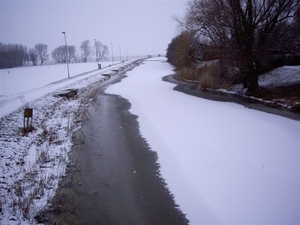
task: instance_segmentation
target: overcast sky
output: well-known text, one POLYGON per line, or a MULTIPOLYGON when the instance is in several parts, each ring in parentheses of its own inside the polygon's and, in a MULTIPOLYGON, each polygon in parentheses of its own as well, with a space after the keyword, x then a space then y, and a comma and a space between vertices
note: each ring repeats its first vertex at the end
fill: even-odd
POLYGON ((63 0, 41 1, 24 0, 20 1, 8 0, 0 0, 0 42, 4 43, 21 44, 26 45, 29 49, 38 43, 43 43, 48 45, 48 53, 50 53, 57 47, 64 44, 64 38, 62 31, 66 32, 68 45, 75 45, 78 53, 81 42, 89 39, 92 45, 95 39, 100 41, 109 47, 109 53, 111 57, 111 45, 113 49, 114 56, 119 56, 119 45, 121 48, 121 55, 126 56, 126 47, 129 55, 165 54, 165 51, 172 38, 178 34, 177 23, 173 20, 172 16, 183 17, 185 12, 187 0, 168 0, 164 1, 154 0, 135 0, 127 1, 123 0, 105 1, 100 0, 88 1, 71 1, 63 0))

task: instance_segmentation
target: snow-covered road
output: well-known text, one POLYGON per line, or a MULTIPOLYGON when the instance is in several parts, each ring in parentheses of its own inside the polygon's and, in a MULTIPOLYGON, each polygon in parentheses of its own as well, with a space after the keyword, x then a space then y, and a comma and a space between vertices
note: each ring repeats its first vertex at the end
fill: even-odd
POLYGON ((162 77, 173 73, 172 68, 162 57, 145 61, 142 65, 127 73, 128 77, 120 83, 110 86, 105 92, 120 95, 130 101, 132 105, 130 111, 138 116, 141 133, 149 143, 152 150, 157 151, 161 168, 161 174, 166 181, 177 202, 192 224, 300 224, 300 122, 286 118, 249 109, 237 104, 211 101, 187 95, 173 90, 175 85, 161 81, 162 77))

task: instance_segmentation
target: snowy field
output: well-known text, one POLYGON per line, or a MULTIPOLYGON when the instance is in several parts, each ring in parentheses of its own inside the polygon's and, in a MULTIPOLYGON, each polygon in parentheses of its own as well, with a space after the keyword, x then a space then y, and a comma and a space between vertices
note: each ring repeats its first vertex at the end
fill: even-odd
MULTIPOLYGON (((184 94, 173 90, 175 85, 161 81, 162 77, 173 73, 172 68, 164 58, 155 58, 147 61, 142 65, 127 73, 128 77, 121 82, 109 87, 105 92, 120 95, 129 100, 132 105, 130 112, 137 115, 142 135, 148 142, 153 151, 157 151, 162 175, 175 197, 176 202, 187 216, 191 223, 196 225, 201 224, 300 224, 300 122, 275 115, 249 109, 237 104, 211 101, 184 94)), ((294 75, 287 76, 283 71, 299 74, 299 67, 282 67, 280 73, 273 71, 272 79, 263 80, 264 85, 276 85, 280 79, 287 77, 299 81, 299 75, 294 75)))
MULTIPOLYGON (((162 77, 173 73, 172 68, 163 58, 150 59, 132 71, 127 72, 128 76, 119 83, 108 87, 107 92, 121 95, 132 103, 131 113, 138 115, 142 135, 146 138, 152 149, 158 153, 161 172, 177 202, 192 224, 300 224, 300 186, 299 182, 300 172, 300 123, 296 121, 273 115, 248 109, 236 104, 209 101, 173 91, 174 84, 163 82, 162 77)), ((34 224, 33 215, 45 207, 55 192, 58 182, 64 175, 68 161, 67 154, 72 145, 71 140, 72 132, 80 128, 80 113, 84 110, 89 99, 76 98, 66 101, 61 98, 54 97, 52 93, 69 88, 76 88, 83 90, 103 81, 102 73, 108 73, 124 65, 120 64, 78 76, 82 73, 96 69, 96 63, 86 63, 76 69, 70 64, 71 79, 65 79, 67 75, 66 65, 31 67, 0 70, 0 209, 0 224, 34 224), (33 124, 37 129, 25 136, 20 130, 23 124, 23 110, 25 105, 34 109, 33 124)), ((300 67, 284 67, 273 71, 271 77, 261 81, 261 86, 277 85, 279 81, 291 82, 300 81, 300 67)))
MULTIPOLYGON (((0 95, 7 95, 18 94, 18 93, 45 86, 46 85, 57 81, 62 80, 68 77, 67 66, 66 64, 56 64, 54 65, 35 66, 6 69, 1 69, 0 72, 1 82, 0 95), (24 84, 25 80, 26 82, 25 86, 24 84)), ((76 75, 97 69, 97 62, 90 62, 88 63, 73 63, 69 64, 70 77, 74 77, 76 75)), ((111 64, 111 62, 100 62, 103 67, 107 66, 111 64)))
POLYGON ((115 62, 113 66, 108 67, 112 62, 100 62, 103 69, 97 70, 98 66, 96 62, 88 63, 69 64, 70 78, 72 79, 68 79, 67 65, 65 64, 48 65, 42 66, 5 69, 0 69, 0 118, 12 112, 23 105, 36 99, 46 94, 68 85, 73 84, 85 78, 88 78, 92 75, 96 75, 100 73, 105 73, 110 70, 122 66, 121 62, 115 62))

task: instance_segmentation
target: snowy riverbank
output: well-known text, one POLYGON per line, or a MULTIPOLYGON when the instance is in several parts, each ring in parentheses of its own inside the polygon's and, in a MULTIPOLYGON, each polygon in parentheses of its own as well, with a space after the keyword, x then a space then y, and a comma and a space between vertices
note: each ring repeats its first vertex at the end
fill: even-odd
POLYGON ((215 102, 183 94, 173 90, 175 85, 161 81, 162 77, 172 73, 172 67, 161 58, 146 61, 143 65, 128 73, 128 77, 120 83, 109 87, 106 92, 120 95, 130 101, 132 105, 130 112, 138 116, 138 120, 143 137, 148 141, 152 150, 157 151, 162 174, 181 209, 185 212, 192 224, 276 224, 296 224, 300 222, 299 212, 300 204, 299 168, 300 130, 300 125, 298 121, 249 109, 237 104, 228 102, 215 102))
MULTIPOLYGON (((108 88, 108 92, 120 95, 129 100, 132 105, 130 112, 138 116, 141 133, 153 150, 157 152, 162 176, 166 181, 171 192, 175 197, 175 201, 193 224, 210 223, 251 224, 264 223, 299 224, 300 220, 298 211, 300 207, 299 174, 300 125, 298 121, 249 109, 234 103, 210 101, 174 91, 175 84, 163 82, 162 77, 173 73, 173 67, 166 63, 164 58, 155 58, 146 61, 140 66, 127 73, 128 77, 108 88)), ((53 196, 59 180, 63 177, 68 160, 67 153, 71 147, 71 134, 80 127, 81 113, 85 108, 87 102, 94 96, 64 100, 53 96, 54 92, 68 88, 85 89, 104 80, 102 74, 106 71, 85 75, 77 79, 71 79, 72 83, 57 82, 47 85, 40 86, 18 94, 18 90, 13 91, 18 95, 1 96, 2 103, 0 125, 0 156, 1 224, 34 224, 34 214, 47 205, 49 199, 53 196), (36 129, 26 136, 21 131, 23 123, 23 108, 18 107, 25 104, 34 109, 33 125, 36 129), (10 97, 10 102, 2 100, 10 97), (9 104, 17 100, 17 105, 9 104), (3 112, 5 106, 8 111, 3 112)), ((27 84, 25 75, 23 85, 27 84)))
MULTIPOLYGON (((48 85, 45 85, 43 79, 37 79, 34 89, 32 89, 32 84, 28 84, 27 88, 23 87, 23 92, 16 95, 23 96, 21 100, 14 100, 14 95, 1 96, 0 101, 5 97, 12 98, 11 102, 4 102, 0 109, 2 117, 0 121, 0 192, 1 224, 35 224, 34 216, 48 205, 50 199, 54 196, 58 183, 64 176, 68 160, 67 154, 70 150, 73 143, 71 140, 73 132, 80 128, 83 113, 88 101, 94 96, 65 99, 61 97, 57 97, 54 95, 66 89, 75 88, 80 93, 97 84, 108 82, 103 74, 117 74, 116 70, 124 71, 132 67, 135 60, 121 64, 65 80, 57 80, 48 85), (32 123, 34 130, 27 134, 22 131, 23 125, 23 115, 25 107, 33 108, 33 114, 32 123)), ((22 77, 18 68, 18 79, 23 80, 24 86, 26 86, 27 76, 22 77)), ((6 83, 1 83, 1 87, 6 85, 13 87, 12 83, 16 79, 11 76, 11 80, 6 83)), ((40 72, 41 77, 52 75, 40 72)), ((48 67, 41 67, 36 69, 42 71, 48 67)), ((18 93, 19 89, 9 91, 11 92, 18 93)), ((26 71, 29 68, 22 68, 26 71)), ((110 80, 114 79, 113 75, 110 80)), ((60 74, 64 74, 61 70, 60 74)))

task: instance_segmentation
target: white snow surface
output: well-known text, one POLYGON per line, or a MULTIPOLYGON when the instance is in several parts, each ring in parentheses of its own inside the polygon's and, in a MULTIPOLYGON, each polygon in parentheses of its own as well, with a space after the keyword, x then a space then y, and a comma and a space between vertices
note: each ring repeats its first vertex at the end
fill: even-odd
MULTIPOLYGON (((163 82, 162 77, 173 73, 173 67, 166 63, 166 58, 155 58, 147 61, 142 65, 127 73, 128 77, 108 88, 107 92, 121 95, 132 103, 131 113, 138 115, 141 132, 153 150, 157 151, 162 175, 180 207, 192 224, 300 224, 300 165, 299 145, 300 135, 300 127, 299 122, 282 117, 247 109, 237 104, 216 102, 190 96, 173 90, 174 84, 163 82)), ((84 110, 87 99, 76 98, 66 101, 61 98, 53 97, 53 93, 68 88, 84 89, 103 81, 102 73, 110 73, 112 69, 122 66, 116 65, 92 72, 84 73, 96 69, 96 63, 70 64, 71 79, 67 79, 67 65, 29 67, 0 70, 0 205, 2 209, 0 216, 0 224, 36 224, 32 216, 45 206, 55 192, 58 182, 64 175, 68 160, 67 153, 72 147, 71 138, 73 132, 80 127, 80 112, 84 110), (23 112, 24 104, 34 109, 33 124, 37 129, 25 136, 20 133, 23 122, 23 112), (25 215, 23 211, 32 195, 34 207, 25 215)), ((260 79, 260 85, 264 86, 276 85, 280 82, 299 82, 300 67, 284 67, 266 74, 270 78, 260 79)), ((103 68, 107 64, 101 63, 103 68)))
MULTIPOLYGON (((166 58, 157 58, 145 61, 142 65, 127 73, 128 77, 121 82, 108 87, 106 93, 119 95, 129 100, 132 105, 130 110, 133 114, 137 115, 141 133, 148 142, 152 150, 157 151, 162 175, 180 207, 192 224, 300 224, 300 122, 279 116, 249 109, 237 104, 211 101, 184 94, 173 90, 175 84, 162 81, 162 77, 173 73, 173 67, 166 63, 166 58)), ((275 73, 276 81, 264 81, 265 86, 274 83, 282 76, 298 80, 292 75, 275 73)), ((289 66, 285 71, 292 71, 289 66)), ((295 69, 299 72, 299 68, 293 67, 295 69)))
POLYGON ((275 69, 259 77, 259 85, 263 87, 272 87, 288 85, 295 83, 300 81, 300 66, 284 66, 275 69))
POLYGON ((36 99, 48 93, 55 91, 68 85, 75 84, 85 79, 89 79, 93 75, 98 76, 109 71, 114 68, 122 66, 123 63, 117 62, 111 67, 111 62, 100 62, 103 69, 97 70, 98 66, 96 62, 90 63, 85 63, 69 64, 70 79, 68 79, 67 64, 62 64, 16 68, 8 69, 0 69, 0 118, 7 115, 23 105, 36 99))

